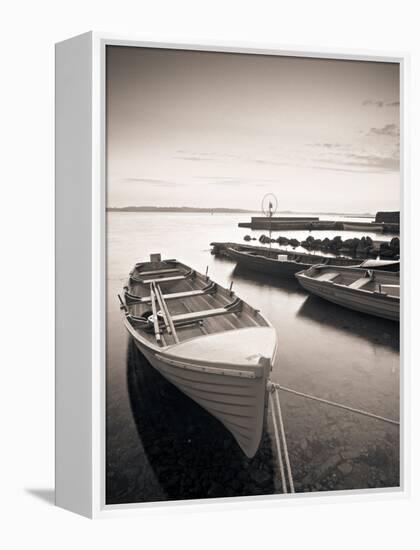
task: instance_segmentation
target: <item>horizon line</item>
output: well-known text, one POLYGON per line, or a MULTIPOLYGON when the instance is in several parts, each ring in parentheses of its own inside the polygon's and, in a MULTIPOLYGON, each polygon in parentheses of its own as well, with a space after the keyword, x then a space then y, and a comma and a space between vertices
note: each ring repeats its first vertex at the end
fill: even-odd
MULTIPOLYGON (((245 208, 225 207, 210 207, 188 206, 185 205, 179 206, 170 205, 172 206, 134 205, 127 205, 125 206, 107 206, 105 211, 134 209, 145 210, 149 209, 152 210, 181 210, 204 211, 208 212, 215 211, 228 211, 241 213, 256 213, 261 211, 259 210, 245 208)), ((364 212, 360 211, 354 212, 334 210, 323 211, 319 210, 292 210, 287 209, 283 210, 278 210, 275 214, 287 213, 298 214, 311 214, 315 213, 320 214, 328 214, 363 215, 371 217, 376 216, 371 212, 364 212)), ((398 210, 379 210, 376 212, 385 211, 400 211, 398 210)))

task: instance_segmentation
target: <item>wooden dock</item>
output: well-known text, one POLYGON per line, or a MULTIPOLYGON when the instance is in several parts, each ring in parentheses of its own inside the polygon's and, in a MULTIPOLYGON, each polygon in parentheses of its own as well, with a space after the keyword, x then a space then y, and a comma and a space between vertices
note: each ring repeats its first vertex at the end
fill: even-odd
POLYGON ((399 234, 399 224, 395 223, 371 222, 363 222, 324 220, 319 220, 319 218, 282 218, 274 217, 270 218, 264 217, 252 217, 250 222, 239 222, 238 227, 244 228, 270 230, 274 231, 291 230, 311 230, 309 231, 324 230, 355 231, 365 231, 383 233, 399 234))

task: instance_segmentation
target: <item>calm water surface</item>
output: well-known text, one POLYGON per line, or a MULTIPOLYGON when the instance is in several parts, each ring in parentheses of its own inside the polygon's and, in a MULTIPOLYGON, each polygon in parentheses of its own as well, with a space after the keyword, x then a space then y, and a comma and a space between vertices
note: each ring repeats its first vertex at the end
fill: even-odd
MULTIPOLYGON (((273 380, 288 387, 395 419, 399 418, 399 328, 397 324, 344 309, 307 294, 295 281, 279 280, 238 269, 233 262, 210 255, 211 241, 242 241, 246 233, 257 237, 264 232, 237 228, 238 221, 246 221, 250 215, 123 213, 108 213, 107 392, 107 503, 115 503, 279 492, 279 479, 271 442, 271 426, 268 425, 261 452, 253 461, 247 461, 217 423, 155 373, 130 343, 123 325, 117 298, 135 261, 148 260, 149 254, 160 252, 163 258, 176 258, 203 273, 208 265, 210 278, 227 287, 232 280, 236 294, 264 313, 278 331, 279 348, 272 375, 273 380), (221 450, 213 450, 220 436, 221 450)), ((312 491, 395 486, 399 485, 399 431, 397 427, 282 392, 281 397, 286 432, 297 491, 312 491)), ((312 233, 317 237, 341 235, 346 238, 365 235, 357 232, 320 231, 312 233)), ((304 231, 288 231, 281 234, 301 240, 309 234, 304 231)), ((386 239, 391 237, 371 233, 373 239, 386 239)))

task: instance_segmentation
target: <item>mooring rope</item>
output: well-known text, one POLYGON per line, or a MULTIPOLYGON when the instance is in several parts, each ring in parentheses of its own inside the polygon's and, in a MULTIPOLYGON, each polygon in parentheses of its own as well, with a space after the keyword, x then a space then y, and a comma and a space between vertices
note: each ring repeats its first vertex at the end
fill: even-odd
POLYGON ((290 388, 285 387, 278 384, 273 384, 274 387, 279 390, 291 393, 295 395, 310 399, 316 401, 333 406, 355 413, 359 414, 379 420, 395 425, 400 425, 399 421, 378 415, 352 407, 328 400, 308 394, 294 390, 290 388))
POLYGON ((274 404, 274 400, 270 392, 271 408, 272 418, 275 438, 280 470, 282 486, 283 493, 287 493, 287 488, 285 475, 283 462, 280 443, 276 418, 274 404))
POLYGON ((280 431, 282 438, 284 452, 287 472, 288 476, 290 490, 291 494, 295 492, 289 456, 284 427, 281 409, 279 395, 279 391, 275 391, 275 396, 277 404, 279 420, 280 422, 280 431))
POLYGON ((400 422, 396 420, 378 415, 359 409, 298 391, 278 384, 272 383, 270 380, 269 385, 271 409, 274 433, 280 469, 280 472, 283 494, 288 492, 285 470, 287 471, 287 478, 290 492, 294 494, 294 485, 287 444, 280 402, 279 391, 284 391, 302 397, 349 411, 358 414, 395 425, 399 426, 400 422), (286 467, 284 467, 283 460, 283 454, 286 467), (277 412, 278 420, 276 417, 277 412))
POLYGON ((283 493, 288 493, 286 492, 294 493, 295 491, 287 445, 282 415, 278 388, 273 384, 270 391, 271 409, 275 439, 276 443, 276 447, 280 469, 281 480, 283 493), (283 453, 286 466, 287 476, 286 480, 285 470, 283 462, 283 453), (287 480, 288 480, 289 488, 287 487, 287 480), (276 416, 276 412, 278 417, 278 422, 276 416), (275 393, 275 397, 273 397, 273 393, 275 393))

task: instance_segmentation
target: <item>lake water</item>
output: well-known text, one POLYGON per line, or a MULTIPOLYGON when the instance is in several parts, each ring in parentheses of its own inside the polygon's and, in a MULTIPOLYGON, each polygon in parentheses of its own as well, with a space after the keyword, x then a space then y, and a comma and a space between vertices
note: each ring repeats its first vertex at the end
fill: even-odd
MULTIPOLYGON (((210 278, 227 288, 232 280, 235 293, 265 314, 277 330, 279 347, 272 375, 274 381, 288 387, 393 419, 399 418, 399 324, 350 311, 309 295, 294 281, 281 280, 238 269, 230 260, 217 258, 210 253, 212 241, 242 241, 246 233, 257 237, 264 232, 238 228, 238 222, 249 220, 248 214, 111 213, 107 214, 108 260, 107 285, 107 437, 107 504, 118 503, 259 494, 280 492, 279 475, 269 422, 260 451, 253 460, 246 459, 223 427, 164 380, 155 372, 129 341, 122 320, 117 297, 126 281, 128 273, 136 262, 147 259, 151 253, 161 253, 162 258, 176 258, 203 273, 208 265, 210 278)), ((317 491, 399 486, 399 429, 395 426, 283 392, 280 396, 296 491, 317 491)), ((365 235, 359 232, 316 231, 312 235, 322 238, 340 234, 346 238, 365 235)), ((284 231, 282 235, 303 240, 309 233, 305 231, 284 231)), ((378 240, 391 238, 371 232, 370 237, 378 240)))

